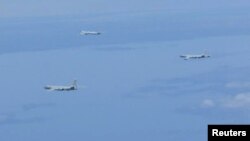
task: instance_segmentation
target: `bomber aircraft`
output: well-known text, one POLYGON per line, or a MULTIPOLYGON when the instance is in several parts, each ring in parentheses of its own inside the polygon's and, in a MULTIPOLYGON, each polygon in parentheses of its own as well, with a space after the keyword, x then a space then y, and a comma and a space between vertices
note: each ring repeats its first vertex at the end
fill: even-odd
POLYGON ((44 87, 44 89, 54 91, 68 91, 77 90, 77 82, 75 79, 72 84, 67 86, 62 86, 48 85, 44 87))
POLYGON ((184 55, 180 55, 181 58, 184 58, 184 60, 195 59, 209 58, 210 56, 206 54, 202 53, 204 54, 190 54, 184 55))
POLYGON ((83 29, 80 33, 80 35, 100 35, 101 33, 100 32, 92 31, 83 31, 83 29))

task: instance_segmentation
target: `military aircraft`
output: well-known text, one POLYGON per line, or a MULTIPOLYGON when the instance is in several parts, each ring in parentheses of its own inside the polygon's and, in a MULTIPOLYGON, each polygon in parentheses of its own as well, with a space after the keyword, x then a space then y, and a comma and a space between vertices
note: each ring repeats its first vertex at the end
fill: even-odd
POLYGON ((44 89, 54 91, 68 91, 77 90, 77 82, 75 79, 72 84, 67 86, 62 86, 48 85, 44 87, 44 89))
POLYGON ((210 56, 206 54, 202 53, 204 54, 192 54, 184 55, 180 55, 181 58, 184 58, 184 60, 195 59, 209 58, 210 56))
POLYGON ((83 29, 80 33, 80 35, 100 35, 101 33, 100 32, 92 31, 83 31, 83 29))

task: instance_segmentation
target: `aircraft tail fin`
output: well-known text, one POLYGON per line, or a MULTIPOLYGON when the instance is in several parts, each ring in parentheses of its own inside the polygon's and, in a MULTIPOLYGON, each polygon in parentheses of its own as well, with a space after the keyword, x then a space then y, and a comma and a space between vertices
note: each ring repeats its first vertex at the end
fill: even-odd
POLYGON ((77 89, 77 80, 74 80, 72 84, 72 86, 76 87, 74 88, 77 89))
POLYGON ((207 55, 208 53, 208 51, 206 50, 204 50, 203 54, 207 55))

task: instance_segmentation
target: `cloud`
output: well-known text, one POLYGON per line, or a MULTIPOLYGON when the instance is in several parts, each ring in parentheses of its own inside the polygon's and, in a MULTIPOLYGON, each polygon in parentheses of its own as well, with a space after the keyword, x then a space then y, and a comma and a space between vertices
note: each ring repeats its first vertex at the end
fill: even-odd
POLYGON ((8 120, 10 116, 6 114, 1 114, 0 117, 0 124, 3 122, 8 120))
POLYGON ((233 97, 230 98, 226 100, 222 103, 222 106, 226 108, 250 108, 250 93, 241 93, 243 94, 238 94, 233 97))
POLYGON ((44 121, 44 119, 40 117, 22 117, 11 114, 0 114, 0 125, 16 124, 31 123, 35 123, 44 121))
POLYGON ((206 99, 201 102, 201 108, 209 108, 213 107, 223 109, 228 109, 237 108, 246 109, 250 108, 250 92, 248 93, 242 93, 234 95, 234 96, 222 98, 222 99, 213 100, 209 99, 206 99), (217 105, 215 104, 216 102, 217 104, 217 105))
POLYGON ((35 103, 29 103, 31 104, 26 104, 22 106, 22 109, 25 111, 27 111, 39 108, 46 108, 53 107, 56 105, 53 103, 41 103, 37 104, 35 103))
MULTIPOLYGON (((215 71, 211 72, 199 74, 190 75, 185 77, 180 77, 169 79, 156 79, 152 80, 146 85, 138 88, 136 92, 136 96, 141 96, 139 97, 147 96, 164 95, 177 97, 175 96, 182 96, 187 94, 192 95, 209 94, 213 93, 214 94, 218 94, 222 93, 226 91, 227 90, 223 88, 226 82, 222 81, 216 81, 219 79, 223 80, 227 79, 222 75, 219 75, 220 72, 213 72, 215 71)), ((135 96, 134 92, 133 94, 132 92, 131 96, 135 96)))
POLYGON ((203 101, 201 105, 204 109, 205 108, 214 107, 215 105, 214 101, 209 99, 207 99, 203 101))
POLYGON ((187 106, 187 105, 180 107, 182 108, 177 108, 177 112, 188 114, 191 114, 197 116, 202 116, 203 118, 219 120, 226 120, 234 122, 237 121, 248 121, 250 116, 249 112, 250 106, 250 92, 248 93, 241 93, 229 96, 225 96, 225 95, 219 98, 204 99, 200 101, 200 104, 195 103, 187 106))
POLYGON ((24 112, 40 108, 47 108, 55 106, 55 104, 53 103, 29 103, 31 104, 27 104, 23 105, 21 111, 12 113, 0 113, 0 127, 1 125, 18 124, 33 123, 37 123, 42 122, 46 119, 45 118, 38 116, 33 116, 28 114, 30 113, 26 113, 24 112), (24 113, 26 114, 23 114, 24 113))
POLYGON ((99 47, 101 46, 97 47, 94 47, 94 49, 101 51, 130 51, 136 49, 132 47, 118 46, 120 45, 116 46, 103 46, 99 47))
POLYGON ((227 83, 226 86, 228 88, 250 88, 250 82, 229 82, 231 83, 227 83))

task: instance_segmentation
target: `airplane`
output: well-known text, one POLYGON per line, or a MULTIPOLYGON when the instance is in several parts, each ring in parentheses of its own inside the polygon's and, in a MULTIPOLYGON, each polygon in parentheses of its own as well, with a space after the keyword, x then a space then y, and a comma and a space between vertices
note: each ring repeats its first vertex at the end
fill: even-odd
POLYGON ((83 29, 80 33, 80 35, 100 35, 101 33, 100 32, 92 31, 83 31, 83 29))
POLYGON ((190 55, 192 54, 184 55, 180 55, 181 58, 184 58, 184 60, 195 59, 209 58, 210 56, 203 53, 204 54, 194 54, 190 55))
POLYGON ((72 84, 67 86, 60 86, 48 85, 44 87, 44 89, 54 91, 68 91, 77 90, 77 82, 75 79, 72 84))

